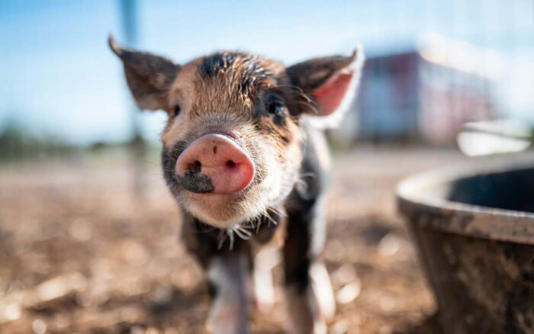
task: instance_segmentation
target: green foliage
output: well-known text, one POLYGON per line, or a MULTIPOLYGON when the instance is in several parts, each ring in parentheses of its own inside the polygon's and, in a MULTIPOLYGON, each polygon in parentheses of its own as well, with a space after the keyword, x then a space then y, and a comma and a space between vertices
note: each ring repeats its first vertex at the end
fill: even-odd
POLYGON ((30 133, 14 123, 8 123, 0 132, 0 162, 6 162, 33 159, 47 159, 53 157, 61 158, 80 150, 72 146, 68 145, 58 138, 51 136, 39 137, 30 133))

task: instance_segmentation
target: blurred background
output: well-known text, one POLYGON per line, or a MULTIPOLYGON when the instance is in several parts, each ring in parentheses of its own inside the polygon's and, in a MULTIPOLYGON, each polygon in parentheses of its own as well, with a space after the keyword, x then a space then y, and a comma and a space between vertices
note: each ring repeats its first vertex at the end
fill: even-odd
MULTIPOLYGON (((406 232, 394 209, 393 190, 397 180, 414 172, 467 160, 469 156, 524 150, 530 145, 534 120, 534 96, 531 83, 534 76, 534 2, 529 0, 379 1, 179 1, 117 0, 41 1, 0 1, 0 164, 0 333, 183 333, 202 332, 208 305, 200 271, 178 243, 179 215, 163 183, 159 167, 159 134, 166 120, 162 112, 139 113, 126 87, 121 65, 108 49, 106 38, 111 32, 120 43, 167 56, 180 63, 218 49, 239 49, 258 53, 290 64, 316 55, 349 54, 357 43, 363 44, 367 58, 358 96, 342 128, 329 134, 335 150, 335 169, 328 216, 330 228, 325 256, 334 284, 339 311, 330 329, 333 333, 386 333, 424 328, 435 307, 419 270, 406 232)), ((279 333, 283 313, 274 309, 271 317, 253 314, 255 332, 279 333)))

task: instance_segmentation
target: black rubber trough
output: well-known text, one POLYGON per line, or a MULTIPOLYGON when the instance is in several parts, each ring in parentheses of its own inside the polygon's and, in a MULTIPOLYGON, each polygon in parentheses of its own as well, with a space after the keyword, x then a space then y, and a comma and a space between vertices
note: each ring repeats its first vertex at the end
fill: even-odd
POLYGON ((422 264, 437 301, 439 321, 444 333, 460 334, 465 333, 534 333, 534 154, 510 155, 492 159, 480 160, 461 167, 418 175, 401 182, 397 190, 398 206, 410 229, 422 264))

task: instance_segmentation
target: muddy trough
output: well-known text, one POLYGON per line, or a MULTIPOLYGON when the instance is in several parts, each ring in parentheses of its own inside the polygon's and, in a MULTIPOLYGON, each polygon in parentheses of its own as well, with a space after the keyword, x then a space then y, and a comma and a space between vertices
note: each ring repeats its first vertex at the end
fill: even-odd
POLYGON ((534 154, 525 154, 486 160, 479 160, 472 164, 419 175, 403 181, 397 189, 398 206, 410 229, 422 264, 437 301, 439 320, 444 333, 534 333, 534 154))

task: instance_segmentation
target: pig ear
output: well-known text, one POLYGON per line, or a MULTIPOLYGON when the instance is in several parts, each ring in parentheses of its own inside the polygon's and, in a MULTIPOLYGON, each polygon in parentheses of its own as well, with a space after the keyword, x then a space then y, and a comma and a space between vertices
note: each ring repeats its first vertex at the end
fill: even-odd
POLYGON ((163 109, 168 109, 168 91, 178 72, 181 67, 172 61, 163 57, 122 47, 115 42, 114 38, 110 35, 108 40, 111 50, 122 60, 128 85, 135 99, 138 106, 142 109, 152 110, 163 109))
MULTIPOLYGON (((309 99, 304 103, 299 103, 306 106, 300 112, 311 114, 314 116, 339 116, 335 114, 341 114, 348 108, 356 90, 364 60, 364 55, 361 47, 357 47, 351 56, 335 56, 316 58, 305 61, 294 65, 286 69, 286 72, 289 77, 291 84, 300 88, 304 94, 300 99, 309 99)), ((341 117, 333 117, 337 119, 341 117)))

